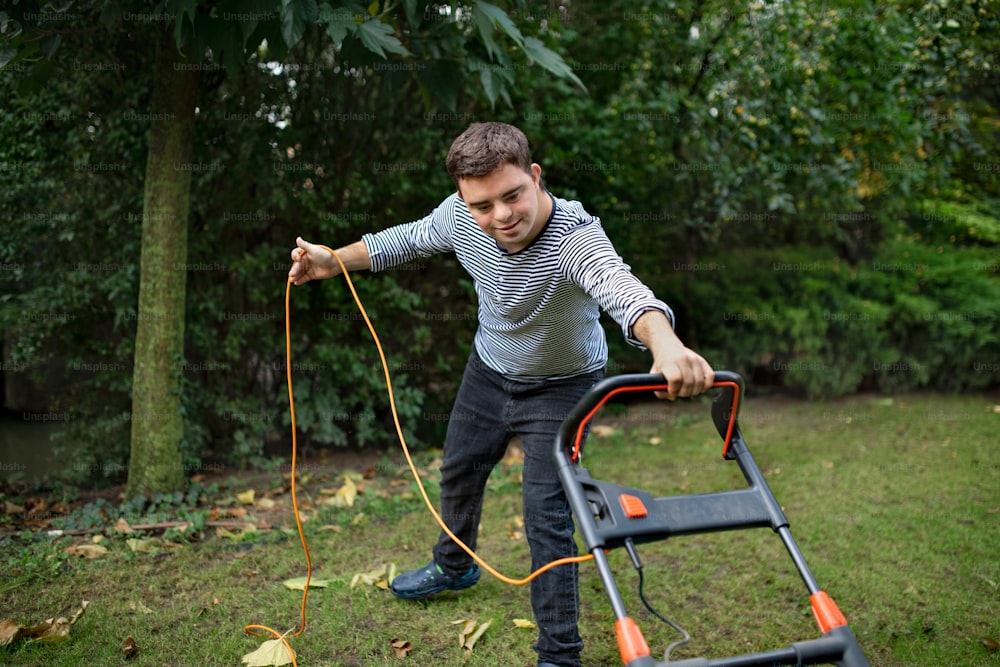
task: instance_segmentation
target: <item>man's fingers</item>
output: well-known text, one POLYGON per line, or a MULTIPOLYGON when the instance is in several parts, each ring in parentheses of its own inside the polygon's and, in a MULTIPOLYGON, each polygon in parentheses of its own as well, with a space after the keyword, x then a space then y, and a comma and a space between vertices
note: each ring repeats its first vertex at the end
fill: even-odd
POLYGON ((698 356, 670 364, 665 368, 654 367, 650 372, 662 374, 668 385, 668 390, 656 392, 657 397, 671 399, 693 397, 711 389, 714 384, 714 371, 705 359, 698 356))
POLYGON ((290 256, 293 263, 288 274, 290 280, 296 285, 301 284, 309 279, 310 262, 307 250, 303 246, 304 242, 300 237, 295 240, 300 247, 295 248, 290 252, 290 256))

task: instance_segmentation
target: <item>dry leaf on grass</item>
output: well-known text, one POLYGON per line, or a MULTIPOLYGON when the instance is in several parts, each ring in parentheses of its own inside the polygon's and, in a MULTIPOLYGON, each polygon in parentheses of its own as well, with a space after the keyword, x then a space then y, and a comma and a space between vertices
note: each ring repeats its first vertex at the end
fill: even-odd
POLYGON ((614 427, 606 425, 592 425, 590 428, 590 434, 598 438, 608 437, 617 433, 618 429, 614 427))
POLYGON ((10 620, 0 621, 0 646, 6 646, 22 639, 43 643, 59 643, 69 641, 71 626, 80 618, 90 601, 83 601, 80 608, 69 618, 63 617, 51 618, 37 625, 28 627, 21 626, 10 620))
POLYGON ((13 621, 9 620, 0 621, 0 646, 5 646, 10 644, 20 638, 24 634, 19 634, 25 629, 13 621))
POLYGON ((526 629, 532 629, 537 627, 535 623, 529 620, 525 619, 514 619, 513 623, 517 628, 526 629))
POLYGON ((491 621, 480 624, 474 619, 461 619, 452 622, 452 625, 462 625, 459 635, 459 645, 464 649, 467 654, 472 652, 475 644, 479 639, 491 625, 491 621))
POLYGON ((73 545, 65 548, 62 552, 72 555, 84 556, 89 559, 95 559, 104 555, 108 552, 107 548, 97 544, 84 544, 80 545, 73 545))
POLYGON ((138 648, 133 637, 127 637, 124 641, 121 648, 124 659, 130 659, 136 656, 138 652, 138 648))
MULTIPOLYGON (((296 577, 282 582, 285 587, 291 590, 304 590, 307 579, 306 577, 296 577)), ((332 580, 318 579, 313 578, 309 582, 309 588, 323 588, 328 587, 332 580)))
POLYGON ((286 647, 282 639, 273 639, 264 642, 254 651, 243 656, 242 663, 252 667, 269 667, 273 666, 278 667, 292 663, 294 656, 294 650, 286 647))
POLYGON ((236 497, 239 503, 245 505, 251 505, 254 503, 255 493, 254 489, 251 489, 244 492, 236 494, 236 497))
POLYGON ((355 501, 358 491, 357 486, 349 473, 343 476, 344 484, 338 489, 321 489, 320 494, 330 496, 320 501, 319 504, 326 507, 352 507, 355 501))
POLYGON ((352 579, 349 587, 354 588, 360 585, 373 585, 383 590, 388 590, 390 585, 395 577, 397 572, 395 563, 390 563, 388 566, 382 565, 368 572, 355 574, 352 579))
POLYGON ((409 652, 410 652, 414 649, 410 641, 393 639, 389 642, 395 656, 399 658, 406 658, 409 652))

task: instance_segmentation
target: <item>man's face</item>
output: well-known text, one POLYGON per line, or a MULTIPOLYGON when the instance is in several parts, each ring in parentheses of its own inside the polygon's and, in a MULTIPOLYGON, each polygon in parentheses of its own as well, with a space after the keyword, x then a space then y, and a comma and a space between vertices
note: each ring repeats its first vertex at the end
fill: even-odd
POLYGON ((551 201, 543 192, 540 181, 541 167, 537 164, 532 164, 530 174, 509 162, 485 176, 460 178, 458 182, 459 193, 480 228, 508 252, 515 252, 522 249, 532 242, 542 229, 551 210, 551 201))

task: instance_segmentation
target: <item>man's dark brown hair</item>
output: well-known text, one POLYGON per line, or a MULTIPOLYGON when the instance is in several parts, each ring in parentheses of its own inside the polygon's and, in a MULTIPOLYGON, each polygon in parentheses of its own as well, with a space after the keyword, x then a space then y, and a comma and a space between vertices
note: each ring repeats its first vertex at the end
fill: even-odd
POLYGON ((457 185, 460 178, 471 177, 483 177, 506 164, 512 164, 530 173, 532 162, 527 138, 522 131, 511 125, 497 122, 473 123, 453 142, 446 160, 446 168, 457 185))

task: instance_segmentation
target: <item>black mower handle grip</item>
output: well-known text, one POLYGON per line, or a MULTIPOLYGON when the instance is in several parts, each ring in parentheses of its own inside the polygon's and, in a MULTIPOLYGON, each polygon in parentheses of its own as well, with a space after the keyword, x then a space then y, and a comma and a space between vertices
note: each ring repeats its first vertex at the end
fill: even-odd
MULTIPOLYGON (((622 392, 665 391, 670 387, 663 376, 658 374, 623 374, 605 378, 594 385, 576 404, 562 424, 556 438, 555 453, 558 462, 560 457, 567 456, 574 462, 580 455, 585 428, 596 413, 609 399, 622 392)), ((729 371, 716 371, 712 387, 723 390, 713 399, 712 414, 714 423, 725 443, 723 455, 727 455, 730 440, 736 429, 736 421, 744 389, 744 380, 739 374, 729 371)))

